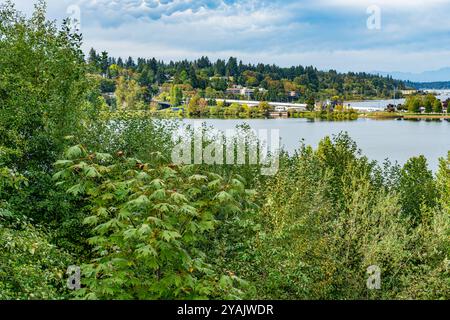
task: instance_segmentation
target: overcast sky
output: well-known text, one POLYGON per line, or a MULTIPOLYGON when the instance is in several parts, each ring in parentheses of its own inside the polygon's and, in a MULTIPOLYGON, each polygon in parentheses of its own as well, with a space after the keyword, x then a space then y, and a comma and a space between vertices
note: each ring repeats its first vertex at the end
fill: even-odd
MULTIPOLYGON (((314 65, 321 69, 336 69, 340 71, 388 71, 421 72, 450 66, 450 0, 284 0, 75 0, 48 0, 48 17, 60 20, 78 8, 81 14, 81 29, 86 50, 94 46, 98 51, 106 50, 113 56, 154 57, 165 60, 193 59, 206 55, 213 59, 235 56, 246 62, 274 63, 283 66, 300 65, 314 65), (367 9, 374 5, 380 9, 380 29, 376 29, 378 20, 372 18, 375 11, 367 9)), ((28 13, 32 12, 33 0, 15 0, 17 7, 28 13)))

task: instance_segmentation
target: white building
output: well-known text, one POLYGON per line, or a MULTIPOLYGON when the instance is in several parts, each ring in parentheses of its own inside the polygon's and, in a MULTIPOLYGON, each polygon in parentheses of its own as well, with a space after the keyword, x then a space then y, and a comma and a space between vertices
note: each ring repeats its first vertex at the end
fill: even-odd
MULTIPOLYGON (((274 107, 275 110, 283 108, 285 109, 282 111, 306 111, 307 109, 307 104, 290 103, 274 102, 267 102, 270 106, 274 107)), ((216 102, 220 102, 232 104, 235 103, 241 105, 247 105, 251 107, 254 106, 258 106, 260 103, 260 101, 242 100, 220 99, 216 99, 216 102)))
POLYGON ((238 86, 233 86, 232 88, 228 88, 226 91, 227 94, 238 95, 240 95, 250 97, 255 91, 255 89, 251 89, 246 87, 238 86))

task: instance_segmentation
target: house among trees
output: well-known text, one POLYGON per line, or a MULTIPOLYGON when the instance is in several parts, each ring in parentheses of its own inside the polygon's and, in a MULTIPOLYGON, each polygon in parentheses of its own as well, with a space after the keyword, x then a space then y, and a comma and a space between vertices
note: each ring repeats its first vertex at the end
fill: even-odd
POLYGON ((255 90, 256 89, 252 89, 239 85, 235 85, 232 87, 227 89, 226 92, 227 94, 234 95, 240 95, 245 96, 249 98, 254 94, 255 90))

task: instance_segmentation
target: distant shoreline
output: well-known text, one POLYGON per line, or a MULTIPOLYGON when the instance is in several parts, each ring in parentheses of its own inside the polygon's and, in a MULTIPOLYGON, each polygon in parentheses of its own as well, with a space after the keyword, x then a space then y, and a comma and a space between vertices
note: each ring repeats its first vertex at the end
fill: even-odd
POLYGON ((225 116, 187 116, 177 113, 169 113, 153 112, 141 110, 137 110, 135 111, 128 111, 124 113, 120 112, 116 112, 108 113, 108 118, 118 116, 141 117, 160 118, 173 119, 171 118, 182 119, 239 119, 243 120, 260 119, 314 119, 328 121, 354 121, 358 119, 367 119, 392 120, 396 119, 411 120, 450 120, 450 114, 413 114, 403 113, 381 112, 352 113, 352 118, 346 112, 335 112, 321 115, 317 112, 304 112, 295 116, 287 116, 281 113, 276 117, 274 112, 270 117, 260 116, 253 117, 225 116))

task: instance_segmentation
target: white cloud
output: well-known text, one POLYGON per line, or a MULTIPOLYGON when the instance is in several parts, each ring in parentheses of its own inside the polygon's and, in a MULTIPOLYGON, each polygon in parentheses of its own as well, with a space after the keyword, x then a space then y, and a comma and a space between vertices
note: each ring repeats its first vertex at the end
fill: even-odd
POLYGON ((117 20, 119 22, 127 18, 142 19, 158 19, 164 16, 169 16, 181 12, 189 11, 194 12, 207 8, 218 10, 220 10, 228 6, 221 0, 212 0, 208 1, 204 0, 199 0, 195 1, 191 0, 167 0, 163 1, 159 0, 117 0, 113 1, 107 0, 78 0, 78 4, 85 10, 87 14, 95 13, 101 13, 103 16, 98 18, 108 19, 109 18, 117 20))
MULTIPOLYGON (((49 17, 60 19, 65 16, 68 5, 79 4, 82 14, 82 31, 87 51, 90 47, 109 51, 111 55, 155 57, 166 60, 193 59, 206 54, 214 58, 226 58, 232 55, 248 62, 277 63, 283 65, 311 64, 323 69, 352 70, 359 71, 386 70, 411 71, 418 72, 450 65, 450 43, 449 39, 450 21, 447 16, 450 8, 450 0, 430 0, 426 1, 412 0, 306 0, 301 1, 287 0, 244 0, 238 1, 215 0, 49 0, 49 17), (382 7, 382 29, 374 32, 366 28, 366 7, 376 3, 382 7)), ((19 8, 31 13, 32 5, 30 0, 15 0, 19 8)))
POLYGON ((372 5, 377 5, 384 8, 408 9, 427 8, 434 7, 447 4, 450 2, 449 0, 317 0, 318 3, 323 6, 330 6, 353 7, 368 7, 372 5))

